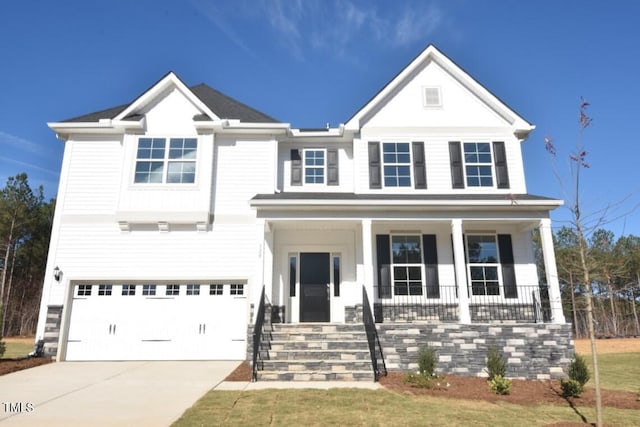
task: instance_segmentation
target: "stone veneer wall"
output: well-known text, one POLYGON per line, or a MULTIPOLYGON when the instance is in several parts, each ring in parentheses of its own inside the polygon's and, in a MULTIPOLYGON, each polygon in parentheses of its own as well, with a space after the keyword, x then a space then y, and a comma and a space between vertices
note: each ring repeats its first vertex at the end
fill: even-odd
POLYGON ((47 314, 44 335, 44 353, 45 357, 55 358, 57 354, 63 307, 62 305, 52 305, 47 307, 47 314))
POLYGON ((466 325, 455 323, 405 323, 382 323, 376 325, 386 364, 387 370, 417 370, 417 354, 420 347, 427 346, 435 348, 438 359, 436 371, 440 373, 470 376, 486 376, 485 367, 487 350, 491 346, 498 346, 507 360, 506 376, 512 378, 541 379, 553 379, 565 377, 565 372, 574 354, 573 338, 570 324, 470 324, 466 325))

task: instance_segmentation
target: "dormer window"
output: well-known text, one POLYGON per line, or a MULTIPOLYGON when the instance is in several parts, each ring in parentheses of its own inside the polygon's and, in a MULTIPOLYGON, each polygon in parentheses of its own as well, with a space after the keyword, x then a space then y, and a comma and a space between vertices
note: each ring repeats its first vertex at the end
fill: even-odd
POLYGON ((134 183, 139 184, 191 184, 195 182, 196 161, 197 153, 197 138, 170 138, 167 146, 167 138, 151 138, 145 137, 138 140, 134 183))

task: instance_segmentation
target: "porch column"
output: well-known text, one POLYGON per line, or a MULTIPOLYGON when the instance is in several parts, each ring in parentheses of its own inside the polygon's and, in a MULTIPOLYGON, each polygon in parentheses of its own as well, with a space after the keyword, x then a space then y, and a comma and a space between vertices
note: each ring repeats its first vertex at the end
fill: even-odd
POLYGON ((371 219, 362 219, 362 246, 364 278, 364 282, 363 284, 366 288, 371 303, 373 304, 374 293, 373 268, 374 270, 373 261, 372 238, 372 223, 371 219))
POLYGON ((454 267, 458 292, 459 318, 459 322, 463 324, 471 324, 471 319, 469 305, 468 287, 465 261, 464 246, 462 228, 462 219, 451 219, 453 247, 454 267))
POLYGON ((257 245, 256 252, 257 256, 256 263, 256 271, 254 277, 254 281, 252 288, 251 299, 256 310, 259 304, 259 300, 263 284, 265 287, 265 294, 270 302, 273 294, 271 283, 271 264, 266 264, 272 262, 271 251, 269 244, 269 234, 268 223, 263 219, 256 219, 256 239, 257 245))
POLYGON ((565 317, 563 313, 559 283, 555 256, 551 226, 551 221, 548 217, 540 220, 539 231, 540 229, 541 244, 548 288, 551 309, 552 323, 561 324, 566 323, 565 317))

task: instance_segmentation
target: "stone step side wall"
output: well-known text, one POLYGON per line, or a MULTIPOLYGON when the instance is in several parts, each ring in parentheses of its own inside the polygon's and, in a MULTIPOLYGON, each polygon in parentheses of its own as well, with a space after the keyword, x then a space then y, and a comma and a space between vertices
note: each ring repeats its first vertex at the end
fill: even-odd
POLYGON ((454 374, 468 376, 486 376, 486 355, 490 346, 497 346, 507 360, 506 376, 512 378, 539 379, 552 379, 563 378, 574 354, 574 343, 570 324, 474 324, 466 325, 454 323, 405 323, 376 324, 386 364, 387 370, 417 371, 417 357, 419 349, 425 346, 435 348, 438 360, 435 371, 445 374, 454 374))

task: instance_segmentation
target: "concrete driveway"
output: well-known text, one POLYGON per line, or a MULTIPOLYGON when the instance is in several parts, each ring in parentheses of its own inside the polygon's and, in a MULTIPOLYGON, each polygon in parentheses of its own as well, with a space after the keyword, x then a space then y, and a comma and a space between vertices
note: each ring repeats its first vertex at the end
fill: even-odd
POLYGON ((66 427, 81 426, 168 426, 199 398, 217 385, 237 366, 240 362, 198 361, 144 361, 140 362, 68 362, 54 363, 6 375, 0 377, 0 426, 62 426, 66 427))

